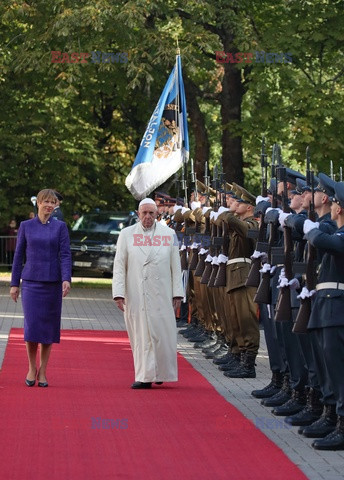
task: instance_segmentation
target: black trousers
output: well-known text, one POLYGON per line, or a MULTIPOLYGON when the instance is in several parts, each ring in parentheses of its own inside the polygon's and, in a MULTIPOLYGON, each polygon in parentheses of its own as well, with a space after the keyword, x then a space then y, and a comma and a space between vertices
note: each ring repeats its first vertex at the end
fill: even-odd
MULTIPOLYGON (((324 334, 324 330, 329 330, 328 328, 324 329, 318 328, 320 329, 311 329, 309 335, 312 335, 311 344, 313 353, 314 363, 316 370, 316 374, 318 378, 321 392, 322 396, 322 402, 326 405, 335 405, 336 403, 334 393, 334 389, 331 376, 330 375, 328 367, 329 363, 325 361, 325 347, 328 351, 330 345, 326 344, 324 334)), ((329 353, 327 353, 327 357, 330 357, 329 353)), ((340 373, 343 374, 344 370, 340 373)))
POLYGON ((338 327, 327 327, 319 330, 319 336, 321 336, 323 345, 325 362, 331 382, 336 403, 336 408, 337 414, 344 417, 344 326, 338 327))

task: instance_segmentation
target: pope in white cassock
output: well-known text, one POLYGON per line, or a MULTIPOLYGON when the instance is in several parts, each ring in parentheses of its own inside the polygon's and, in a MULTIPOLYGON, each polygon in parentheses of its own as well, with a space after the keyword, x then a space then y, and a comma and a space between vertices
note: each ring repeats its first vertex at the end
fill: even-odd
POLYGON ((147 198, 140 202, 138 213, 140 222, 121 231, 117 244, 113 275, 113 297, 118 307, 123 311, 134 359, 135 381, 131 388, 151 388, 152 383, 160 384, 165 381, 172 382, 178 380, 177 365, 177 338, 175 314, 180 305, 183 296, 182 277, 178 244, 173 230, 156 222, 157 213, 157 207, 153 199, 147 198))

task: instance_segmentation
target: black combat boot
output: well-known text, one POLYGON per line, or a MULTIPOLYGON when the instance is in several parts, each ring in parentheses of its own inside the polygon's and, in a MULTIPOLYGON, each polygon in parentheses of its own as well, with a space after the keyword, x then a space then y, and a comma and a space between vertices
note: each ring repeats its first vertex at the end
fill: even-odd
POLYGON ((257 390, 252 391, 250 394, 256 398, 267 398, 271 397, 277 393, 278 393, 281 388, 282 388, 283 380, 283 374, 279 372, 273 372, 271 382, 265 387, 263 389, 257 390))
POLYGON ((240 360, 240 354, 233 354, 230 350, 230 348, 229 347, 227 353, 223 356, 219 358, 215 358, 213 359, 213 363, 220 366, 223 365, 224 365, 233 361, 233 359, 237 360, 239 356, 239 362, 240 360))
POLYGON ((202 341, 206 339, 206 331, 203 325, 199 324, 198 328, 195 331, 188 334, 184 334, 184 336, 188 341, 193 342, 202 341))
POLYGON ((203 342, 199 343, 195 343, 194 348, 208 348, 214 346, 217 342, 217 337, 214 331, 208 331, 207 337, 203 342))
POLYGON ((321 438, 325 437, 334 431, 336 427, 337 418, 336 411, 336 405, 324 405, 323 412, 319 419, 303 429, 302 433, 305 437, 312 438, 321 438))
POLYGON ((200 348, 200 345, 205 342, 209 340, 211 332, 208 331, 204 329, 204 331, 199 335, 193 336, 188 338, 189 341, 191 342, 195 342, 194 347, 198 348, 200 348), (197 347, 196 346, 197 344, 197 347))
POLYGON ((314 422, 319 419, 321 415, 323 410, 323 406, 320 401, 321 393, 317 390, 310 388, 307 395, 307 399, 306 406, 299 412, 293 415, 286 417, 284 421, 289 425, 298 426, 306 426, 310 425, 314 422))
POLYGON ((224 364, 220 364, 218 367, 219 370, 224 372, 225 371, 233 371, 237 370, 240 364, 241 356, 241 354, 231 354, 231 356, 229 357, 227 357, 227 362, 224 364))
POLYGON ((228 347, 226 354, 218 358, 214 358, 213 361, 213 363, 217 365, 221 365, 227 363, 230 359, 232 355, 231 350, 230 352, 230 347, 228 347))
POLYGON ((306 404, 306 390, 294 390, 293 388, 291 398, 285 403, 280 406, 276 406, 272 411, 273 414, 277 416, 284 416, 296 414, 302 410, 306 404))
POLYGON ((217 343, 213 346, 208 348, 201 349, 207 359, 211 359, 216 357, 219 356, 219 357, 225 355, 228 351, 228 346, 225 341, 225 339, 223 335, 219 335, 217 343))
POLYGON ((289 383, 289 375, 290 374, 286 373, 284 375, 283 382, 281 390, 272 396, 264 399, 261 402, 262 405, 269 407, 274 407, 282 405, 288 401, 291 397, 291 391, 289 383))
POLYGON ((224 375, 230 378, 256 378, 255 364, 256 354, 252 352, 245 352, 243 356, 243 360, 241 359, 240 363, 237 369, 233 370, 225 371, 224 375))
MULTIPOLYGON (((213 359, 217 359, 221 358, 225 355, 227 354, 228 350, 228 344, 224 342, 220 348, 214 352, 214 354, 212 357, 213 359)), ((210 357, 205 357, 208 358, 210 357)))
POLYGON ((179 331, 179 333, 183 335, 186 338, 188 338, 188 336, 193 335, 197 332, 200 332, 200 325, 195 323, 190 323, 189 326, 184 329, 179 331))
POLYGON ((318 450, 344 450, 344 416, 338 416, 336 428, 333 432, 329 434, 325 437, 321 439, 316 440, 312 443, 312 447, 318 450))

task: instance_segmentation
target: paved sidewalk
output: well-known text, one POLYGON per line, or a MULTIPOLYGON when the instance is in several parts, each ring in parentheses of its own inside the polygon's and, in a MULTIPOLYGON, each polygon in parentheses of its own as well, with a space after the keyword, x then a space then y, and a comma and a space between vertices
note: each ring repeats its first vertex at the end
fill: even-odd
MULTIPOLYGON (((344 464, 344 452, 323 452, 314 450, 310 445, 312 441, 301 436, 297 433, 297 427, 286 427, 283 421, 283 417, 276 417, 270 413, 270 409, 261 405, 259 401, 250 395, 251 390, 265 386, 270 380, 270 374, 264 336, 261 337, 261 346, 257 360, 257 379, 227 379, 210 360, 205 359, 199 349, 194 349, 192 345, 180 335, 178 335, 178 350, 215 388, 220 394, 236 407, 249 419, 267 436, 285 452, 292 461, 300 467, 310 480, 338 480, 343 479, 344 464)), ((69 296, 63 300, 62 323, 62 329, 125 330, 123 315, 115 306, 111 296, 110 285, 109 288, 90 289, 73 287, 69 296)), ((16 305, 9 296, 9 288, 6 279, 2 278, 0 282, 0 366, 1 366, 7 343, 9 332, 12 327, 23 328, 23 315, 20 299, 16 305)), ((219 442, 222 435, 226 435, 225 424, 231 421, 229 417, 223 420, 223 429, 219 429, 219 442)))

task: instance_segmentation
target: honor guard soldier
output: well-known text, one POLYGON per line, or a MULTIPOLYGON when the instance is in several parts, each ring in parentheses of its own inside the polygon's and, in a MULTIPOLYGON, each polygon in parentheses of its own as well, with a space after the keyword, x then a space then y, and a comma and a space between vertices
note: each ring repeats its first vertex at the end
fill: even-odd
POLYGON ((321 231, 317 222, 305 220, 304 231, 309 242, 317 248, 325 251, 319 273, 314 302, 308 328, 314 331, 324 349, 324 356, 330 383, 334 393, 337 422, 332 431, 324 438, 315 440, 312 445, 315 449, 328 450, 344 450, 344 379, 343 375, 344 367, 344 318, 343 314, 344 304, 344 182, 337 182, 335 186, 335 191, 331 208, 331 217, 337 224, 338 230, 331 235, 321 231))

